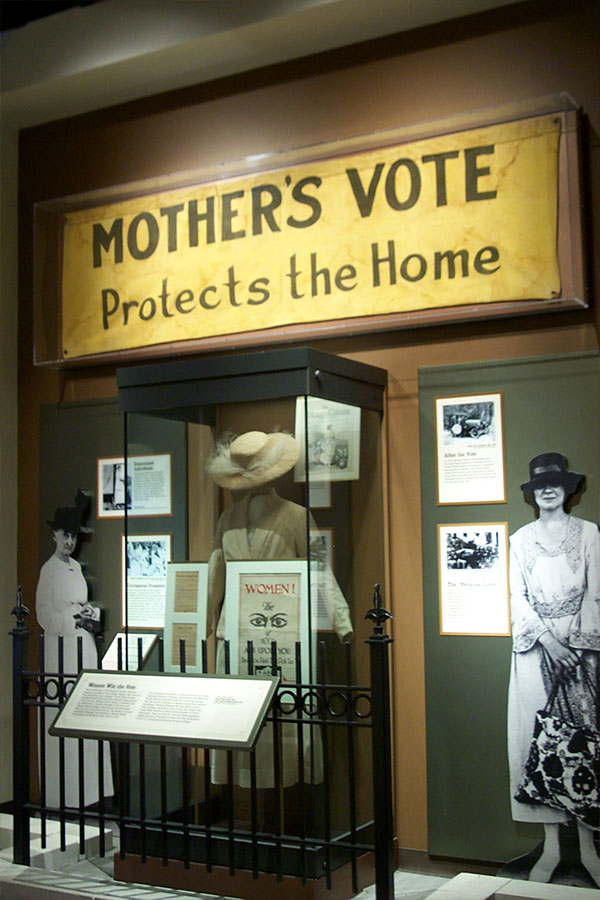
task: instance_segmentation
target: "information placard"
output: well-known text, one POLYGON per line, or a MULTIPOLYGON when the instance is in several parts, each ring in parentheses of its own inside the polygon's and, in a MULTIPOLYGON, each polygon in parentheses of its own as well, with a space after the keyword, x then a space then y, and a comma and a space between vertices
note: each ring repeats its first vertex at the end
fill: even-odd
POLYGON ((225 676, 172 673, 132 673, 83 670, 49 732, 57 736, 168 744, 183 744, 211 748, 250 750, 255 744, 279 681, 278 676, 225 676))
POLYGON ((167 565, 171 558, 171 534, 152 534, 122 534, 122 626, 136 629, 162 629, 165 625, 165 614, 167 571, 167 565))
POLYGON ((435 412, 437 465, 438 505, 456 505, 498 503, 506 503, 505 465, 504 460, 504 439, 501 392, 435 398, 435 412))
POLYGON ((149 455, 130 455, 126 471, 124 457, 98 458, 97 463, 97 518, 123 518, 126 508, 130 516, 140 517, 172 516, 172 484, 171 469, 172 465, 171 452, 149 455))
POLYGON ((510 620, 508 570, 508 523, 466 523, 438 525, 439 581, 440 589, 440 635, 467 635, 506 636, 510 634, 510 620))
POLYGON ((164 671, 180 671, 180 641, 185 641, 185 671, 202 674, 202 642, 207 638, 207 612, 208 562, 168 562, 167 568, 164 644, 165 656, 164 671))

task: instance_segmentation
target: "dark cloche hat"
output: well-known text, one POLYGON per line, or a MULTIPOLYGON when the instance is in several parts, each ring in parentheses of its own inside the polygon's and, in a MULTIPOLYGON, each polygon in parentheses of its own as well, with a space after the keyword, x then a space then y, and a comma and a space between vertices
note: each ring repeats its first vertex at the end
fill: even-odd
POLYGON ((568 462, 565 456, 557 452, 547 452, 534 457, 529 463, 529 481, 520 485, 525 493, 532 495, 534 490, 549 484, 556 484, 563 487, 568 496, 577 490, 579 484, 585 475, 568 471, 568 462))
POLYGON ((75 507, 60 507, 55 510, 53 520, 46 523, 54 530, 60 529, 71 534, 76 534, 81 531, 89 533, 90 529, 84 527, 83 523, 88 517, 90 506, 90 497, 83 490, 79 489, 75 499, 75 507))

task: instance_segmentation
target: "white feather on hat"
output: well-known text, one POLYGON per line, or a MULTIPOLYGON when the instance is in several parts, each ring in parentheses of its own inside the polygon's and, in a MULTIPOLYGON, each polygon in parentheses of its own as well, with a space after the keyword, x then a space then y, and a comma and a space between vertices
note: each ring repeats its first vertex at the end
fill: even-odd
POLYGON ((248 489, 270 482, 289 471, 297 462, 299 455, 299 446, 297 440, 289 433, 276 431, 268 434, 260 431, 251 431, 236 437, 229 437, 217 444, 213 455, 207 464, 207 472, 217 485, 234 491, 248 489))

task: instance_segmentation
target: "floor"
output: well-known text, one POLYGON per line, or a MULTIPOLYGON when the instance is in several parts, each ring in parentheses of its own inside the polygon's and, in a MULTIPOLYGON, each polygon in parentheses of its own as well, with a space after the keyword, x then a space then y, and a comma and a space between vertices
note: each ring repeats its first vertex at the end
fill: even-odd
MULTIPOLYGON (((124 900, 224 900, 213 895, 178 891, 162 888, 116 883, 105 869, 105 861, 89 860, 76 864, 61 872, 32 868, 25 869, 0 861, 0 900, 115 900, 120 897, 124 900)), ((600 900, 600 890, 554 885, 544 885, 492 876, 462 873, 452 878, 397 871, 394 880, 394 900, 600 900)), ((377 896, 373 885, 360 893, 354 900, 374 900, 377 896)))
MULTIPOLYGON (((49 823, 50 830, 44 851, 40 849, 34 835, 31 843, 32 853, 30 868, 12 865, 12 848, 8 842, 12 835, 12 822, 4 822, 5 817, 0 815, 0 900, 131 900, 230 900, 216 895, 114 882, 113 858, 118 839, 116 832, 108 837, 105 857, 98 856, 98 836, 91 827, 85 834, 85 854, 80 853, 78 829, 68 825, 65 850, 60 850, 56 823, 49 823)), ((394 900, 512 900, 600 900, 600 890, 560 885, 543 885, 513 878, 508 874, 494 876, 463 873, 451 877, 400 870, 394 876, 394 900)), ((377 900, 374 884, 356 896, 355 900, 377 900)))
MULTIPOLYGON (((394 900, 427 900, 433 890, 448 882, 450 878, 396 871, 394 879, 394 900)), ((65 874, 77 874, 96 878, 101 877, 107 880, 111 880, 112 865, 105 860, 95 859, 87 861, 83 861, 69 868, 65 874)), ((356 895, 354 900, 375 900, 375 886, 373 885, 356 895)), ((178 897, 189 899, 195 895, 184 892, 175 892, 168 894, 169 900, 174 900, 178 897)), ((196 896, 213 898, 215 895, 201 894, 196 896)), ((150 893, 148 898, 154 900, 154 894, 150 893)), ((140 897, 144 897, 144 893, 140 893, 140 897)), ((152 889, 153 893, 157 889, 152 889)))
MULTIPOLYGON (((42 900, 62 900, 68 898, 83 900, 114 900, 118 897, 128 900, 202 900, 215 900, 214 895, 183 892, 162 888, 117 884, 105 871, 99 860, 88 860, 74 865, 60 872, 32 868, 14 873, 9 883, 2 878, 3 867, 0 863, 0 899, 5 900, 33 900, 38 897, 42 900)), ((436 889, 449 882, 449 878, 396 871, 394 883, 394 900, 427 900, 436 889)), ((356 896, 356 900, 375 900, 375 887, 371 886, 356 896)))
MULTIPOLYGON (((64 839, 64 850, 60 850, 59 823, 48 821, 44 850, 35 832, 40 830, 40 820, 31 819, 31 867, 12 866, 12 817, 0 814, 0 900, 31 900, 38 897, 42 900, 62 900, 67 897, 82 900, 102 900, 119 897, 129 900, 177 900, 182 897, 191 900, 214 899, 215 895, 203 893, 199 894, 156 887, 127 885, 114 881, 114 851, 118 844, 118 828, 115 823, 107 837, 104 857, 99 856, 97 829, 86 827, 84 855, 80 851, 80 835, 76 825, 67 824, 64 839)), ((395 873, 394 890, 394 900, 427 900, 433 891, 449 882, 450 878, 399 871, 395 873)), ((356 900, 375 900, 375 887, 371 886, 358 895, 356 900)))

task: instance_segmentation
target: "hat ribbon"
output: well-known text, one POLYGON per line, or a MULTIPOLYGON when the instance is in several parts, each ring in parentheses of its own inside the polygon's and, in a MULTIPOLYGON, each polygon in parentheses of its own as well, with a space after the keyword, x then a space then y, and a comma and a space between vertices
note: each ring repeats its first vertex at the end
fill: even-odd
POLYGON ((547 466, 540 466, 533 469, 532 475, 535 476, 543 474, 552 472, 556 472, 566 474, 565 470, 557 464, 551 464, 547 466))

